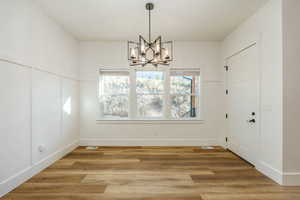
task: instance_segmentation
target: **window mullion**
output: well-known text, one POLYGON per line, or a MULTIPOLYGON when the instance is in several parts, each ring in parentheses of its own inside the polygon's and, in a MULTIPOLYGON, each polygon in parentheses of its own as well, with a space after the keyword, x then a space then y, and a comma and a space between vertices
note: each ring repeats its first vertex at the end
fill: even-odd
POLYGON ((165 74, 164 89, 164 118, 166 119, 170 119, 171 117, 171 106, 170 101, 171 103, 170 94, 170 70, 165 70, 165 74))
POLYGON ((103 78, 99 73, 98 78, 98 86, 97 84, 98 92, 98 106, 99 104, 98 113, 98 117, 99 115, 102 119, 104 116, 104 111, 103 113, 104 108, 103 103, 102 99, 103 100, 102 96, 103 92, 103 78))
POLYGON ((130 85, 129 102, 129 118, 132 119, 136 119, 137 115, 137 102, 136 85, 136 71, 135 69, 131 69, 129 73, 130 73, 130 85))

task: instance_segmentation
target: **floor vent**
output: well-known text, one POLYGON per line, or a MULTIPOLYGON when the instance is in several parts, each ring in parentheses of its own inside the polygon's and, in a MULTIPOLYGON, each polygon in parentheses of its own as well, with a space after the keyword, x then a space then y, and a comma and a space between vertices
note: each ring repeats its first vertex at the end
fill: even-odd
POLYGON ((212 146, 201 146, 201 149, 214 149, 214 147, 212 146))
POLYGON ((95 150, 99 148, 95 146, 94 146, 87 146, 86 149, 89 150, 95 150))

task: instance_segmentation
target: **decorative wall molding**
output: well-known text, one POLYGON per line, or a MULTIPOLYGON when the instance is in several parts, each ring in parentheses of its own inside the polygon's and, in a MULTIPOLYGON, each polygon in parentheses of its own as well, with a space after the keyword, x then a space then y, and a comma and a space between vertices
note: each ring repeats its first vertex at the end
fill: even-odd
POLYGON ((286 186, 300 186, 300 173, 298 172, 282 172, 279 170, 274 168, 268 164, 262 161, 257 164, 256 169, 258 170, 276 182, 281 185, 286 186))
POLYGON ((63 75, 53 72, 45 70, 40 67, 36 67, 32 64, 26 64, 21 61, 17 59, 1 55, 0 56, 0 61, 5 62, 12 64, 18 65, 18 66, 27 68, 32 69, 34 70, 43 72, 54 75, 58 77, 75 81, 79 81, 79 79, 77 78, 72 77, 63 75))
POLYGON ((43 170, 67 154, 72 151, 79 146, 79 141, 75 141, 67 146, 55 152, 39 162, 25 169, 17 174, 12 176, 4 181, 0 183, 0 197, 2 197, 3 196, 17 187, 21 184, 25 182, 29 179, 43 170))
POLYGON ((256 165, 256 169, 273 180, 279 184, 282 185, 283 183, 283 175, 281 171, 277 169, 274 168, 268 164, 262 161, 258 161, 256 165))
POLYGON ((288 186, 300 186, 300 173, 298 172, 292 173, 288 172, 284 172, 283 175, 283 185, 288 186))

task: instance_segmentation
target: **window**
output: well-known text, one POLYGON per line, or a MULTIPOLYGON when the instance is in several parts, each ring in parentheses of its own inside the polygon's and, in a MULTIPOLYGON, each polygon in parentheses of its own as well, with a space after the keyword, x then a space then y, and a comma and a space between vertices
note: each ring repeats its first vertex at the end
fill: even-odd
POLYGON ((200 119, 199 111, 200 103, 200 71, 193 69, 190 70, 184 69, 150 70, 100 70, 99 87, 99 94, 101 119, 127 119, 140 120, 156 119, 169 120, 179 120, 200 119))
POLYGON ((164 72, 158 71, 137 71, 136 74, 136 84, 137 106, 137 116, 140 118, 159 118, 163 117, 163 107, 164 77, 164 72))
POLYGON ((100 71, 99 91, 100 97, 100 107, 101 107, 100 111, 102 118, 128 118, 129 114, 129 72, 123 71, 100 71))
POLYGON ((200 75, 199 72, 195 71, 178 71, 172 70, 170 74, 171 78, 170 83, 171 81, 171 117, 175 119, 188 118, 197 118, 198 112, 197 110, 199 101, 199 92, 200 94, 199 87, 199 79, 200 75))

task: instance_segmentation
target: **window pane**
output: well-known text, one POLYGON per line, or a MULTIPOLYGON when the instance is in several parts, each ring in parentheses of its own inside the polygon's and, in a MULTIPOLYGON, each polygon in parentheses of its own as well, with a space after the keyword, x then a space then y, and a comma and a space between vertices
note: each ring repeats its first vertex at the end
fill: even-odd
POLYGON ((104 117, 122 117, 120 118, 128 117, 128 104, 128 96, 126 95, 104 95, 106 96, 102 96, 102 101, 103 109, 102 107, 104 117))
POLYGON ((176 119, 181 118, 193 118, 197 117, 197 113, 196 109, 197 105, 197 98, 196 96, 184 95, 181 95, 177 96, 172 96, 171 101, 171 117, 176 119))
POLYGON ((101 93, 104 94, 127 94, 129 90, 129 76, 123 75, 105 75, 103 76, 102 77, 102 82, 101 80, 102 85, 101 87, 103 92, 101 93))
POLYGON ((164 72, 158 71, 139 71, 137 72, 136 73, 136 84, 137 93, 150 94, 163 92, 164 88, 164 72))
POLYGON ((138 95, 137 98, 137 104, 138 116, 143 118, 144 117, 162 117, 163 115, 163 96, 161 95, 138 95))
POLYGON ((179 94, 199 94, 199 86, 198 88, 199 82, 199 76, 185 75, 182 75, 178 76, 171 76, 171 93, 176 94, 176 93, 179 94))

